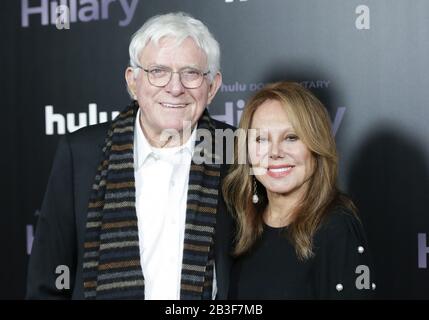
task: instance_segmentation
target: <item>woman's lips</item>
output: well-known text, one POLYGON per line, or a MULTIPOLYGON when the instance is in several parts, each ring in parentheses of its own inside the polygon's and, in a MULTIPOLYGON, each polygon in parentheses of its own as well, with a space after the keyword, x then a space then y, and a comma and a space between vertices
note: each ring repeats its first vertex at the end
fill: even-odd
POLYGON ((267 170, 267 175, 274 178, 281 178, 286 176, 289 175, 294 166, 288 165, 286 166, 269 166, 267 170))

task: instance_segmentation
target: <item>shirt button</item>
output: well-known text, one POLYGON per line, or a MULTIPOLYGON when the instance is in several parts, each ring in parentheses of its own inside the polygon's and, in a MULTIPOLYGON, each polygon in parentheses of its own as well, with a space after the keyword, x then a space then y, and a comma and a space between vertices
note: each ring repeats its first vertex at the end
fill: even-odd
POLYGON ((362 254, 364 251, 364 247, 363 246, 359 246, 358 248, 358 252, 362 254))
POLYGON ((343 285, 340 283, 336 285, 336 290, 340 292, 341 291, 343 290, 343 285))

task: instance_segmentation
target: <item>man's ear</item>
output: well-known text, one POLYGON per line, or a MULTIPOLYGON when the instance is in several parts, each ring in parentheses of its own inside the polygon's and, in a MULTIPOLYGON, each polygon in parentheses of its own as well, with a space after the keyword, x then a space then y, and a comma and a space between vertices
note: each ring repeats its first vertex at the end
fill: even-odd
POLYGON ((136 92, 136 81, 134 77, 134 69, 130 67, 127 67, 126 71, 125 69, 125 77, 127 84, 128 88, 134 99, 137 99, 136 92))
POLYGON ((220 87, 222 83, 222 76, 220 72, 217 72, 217 73, 214 77, 210 85, 209 91, 208 94, 208 99, 207 104, 210 104, 220 87))

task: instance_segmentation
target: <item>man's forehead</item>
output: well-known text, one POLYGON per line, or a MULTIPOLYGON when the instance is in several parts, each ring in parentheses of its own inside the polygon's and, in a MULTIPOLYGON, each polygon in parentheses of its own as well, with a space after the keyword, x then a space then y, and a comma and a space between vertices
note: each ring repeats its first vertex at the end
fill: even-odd
POLYGON ((197 51, 203 52, 194 39, 190 36, 186 37, 178 37, 167 35, 169 36, 164 36, 158 39, 154 38, 150 38, 143 49, 150 48, 157 50, 165 49, 169 49, 173 50, 181 48, 191 48, 197 51))
POLYGON ((201 48, 197 46, 196 42, 190 37, 188 37, 181 41, 177 38, 171 37, 164 37, 157 43, 156 41, 150 40, 143 49, 140 56, 146 58, 155 59, 164 58, 168 60, 174 60, 178 58, 180 59, 191 60, 195 63, 199 64, 206 62, 207 58, 205 52, 201 48))

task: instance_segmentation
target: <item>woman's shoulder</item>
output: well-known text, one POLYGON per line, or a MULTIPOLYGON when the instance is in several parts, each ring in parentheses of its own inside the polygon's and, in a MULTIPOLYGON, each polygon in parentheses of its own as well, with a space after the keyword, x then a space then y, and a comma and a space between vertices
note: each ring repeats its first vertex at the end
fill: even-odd
POLYGON ((319 277, 319 294, 321 298, 334 299, 363 299, 372 298, 375 287, 374 283, 375 279, 372 261, 370 251, 367 243, 363 226, 357 215, 349 209, 342 207, 335 207, 326 214, 318 230, 314 239, 315 261, 319 277))
POLYGON ((360 223, 359 217, 355 212, 350 209, 340 205, 338 205, 328 210, 321 222, 321 226, 327 228, 343 228, 352 224, 356 223, 360 223))
POLYGON ((365 237, 362 224, 357 214, 350 209, 343 206, 335 206, 327 212, 321 222, 315 237, 322 241, 335 242, 333 243, 340 242, 347 239, 353 239, 357 242, 361 242, 365 240, 365 237))

